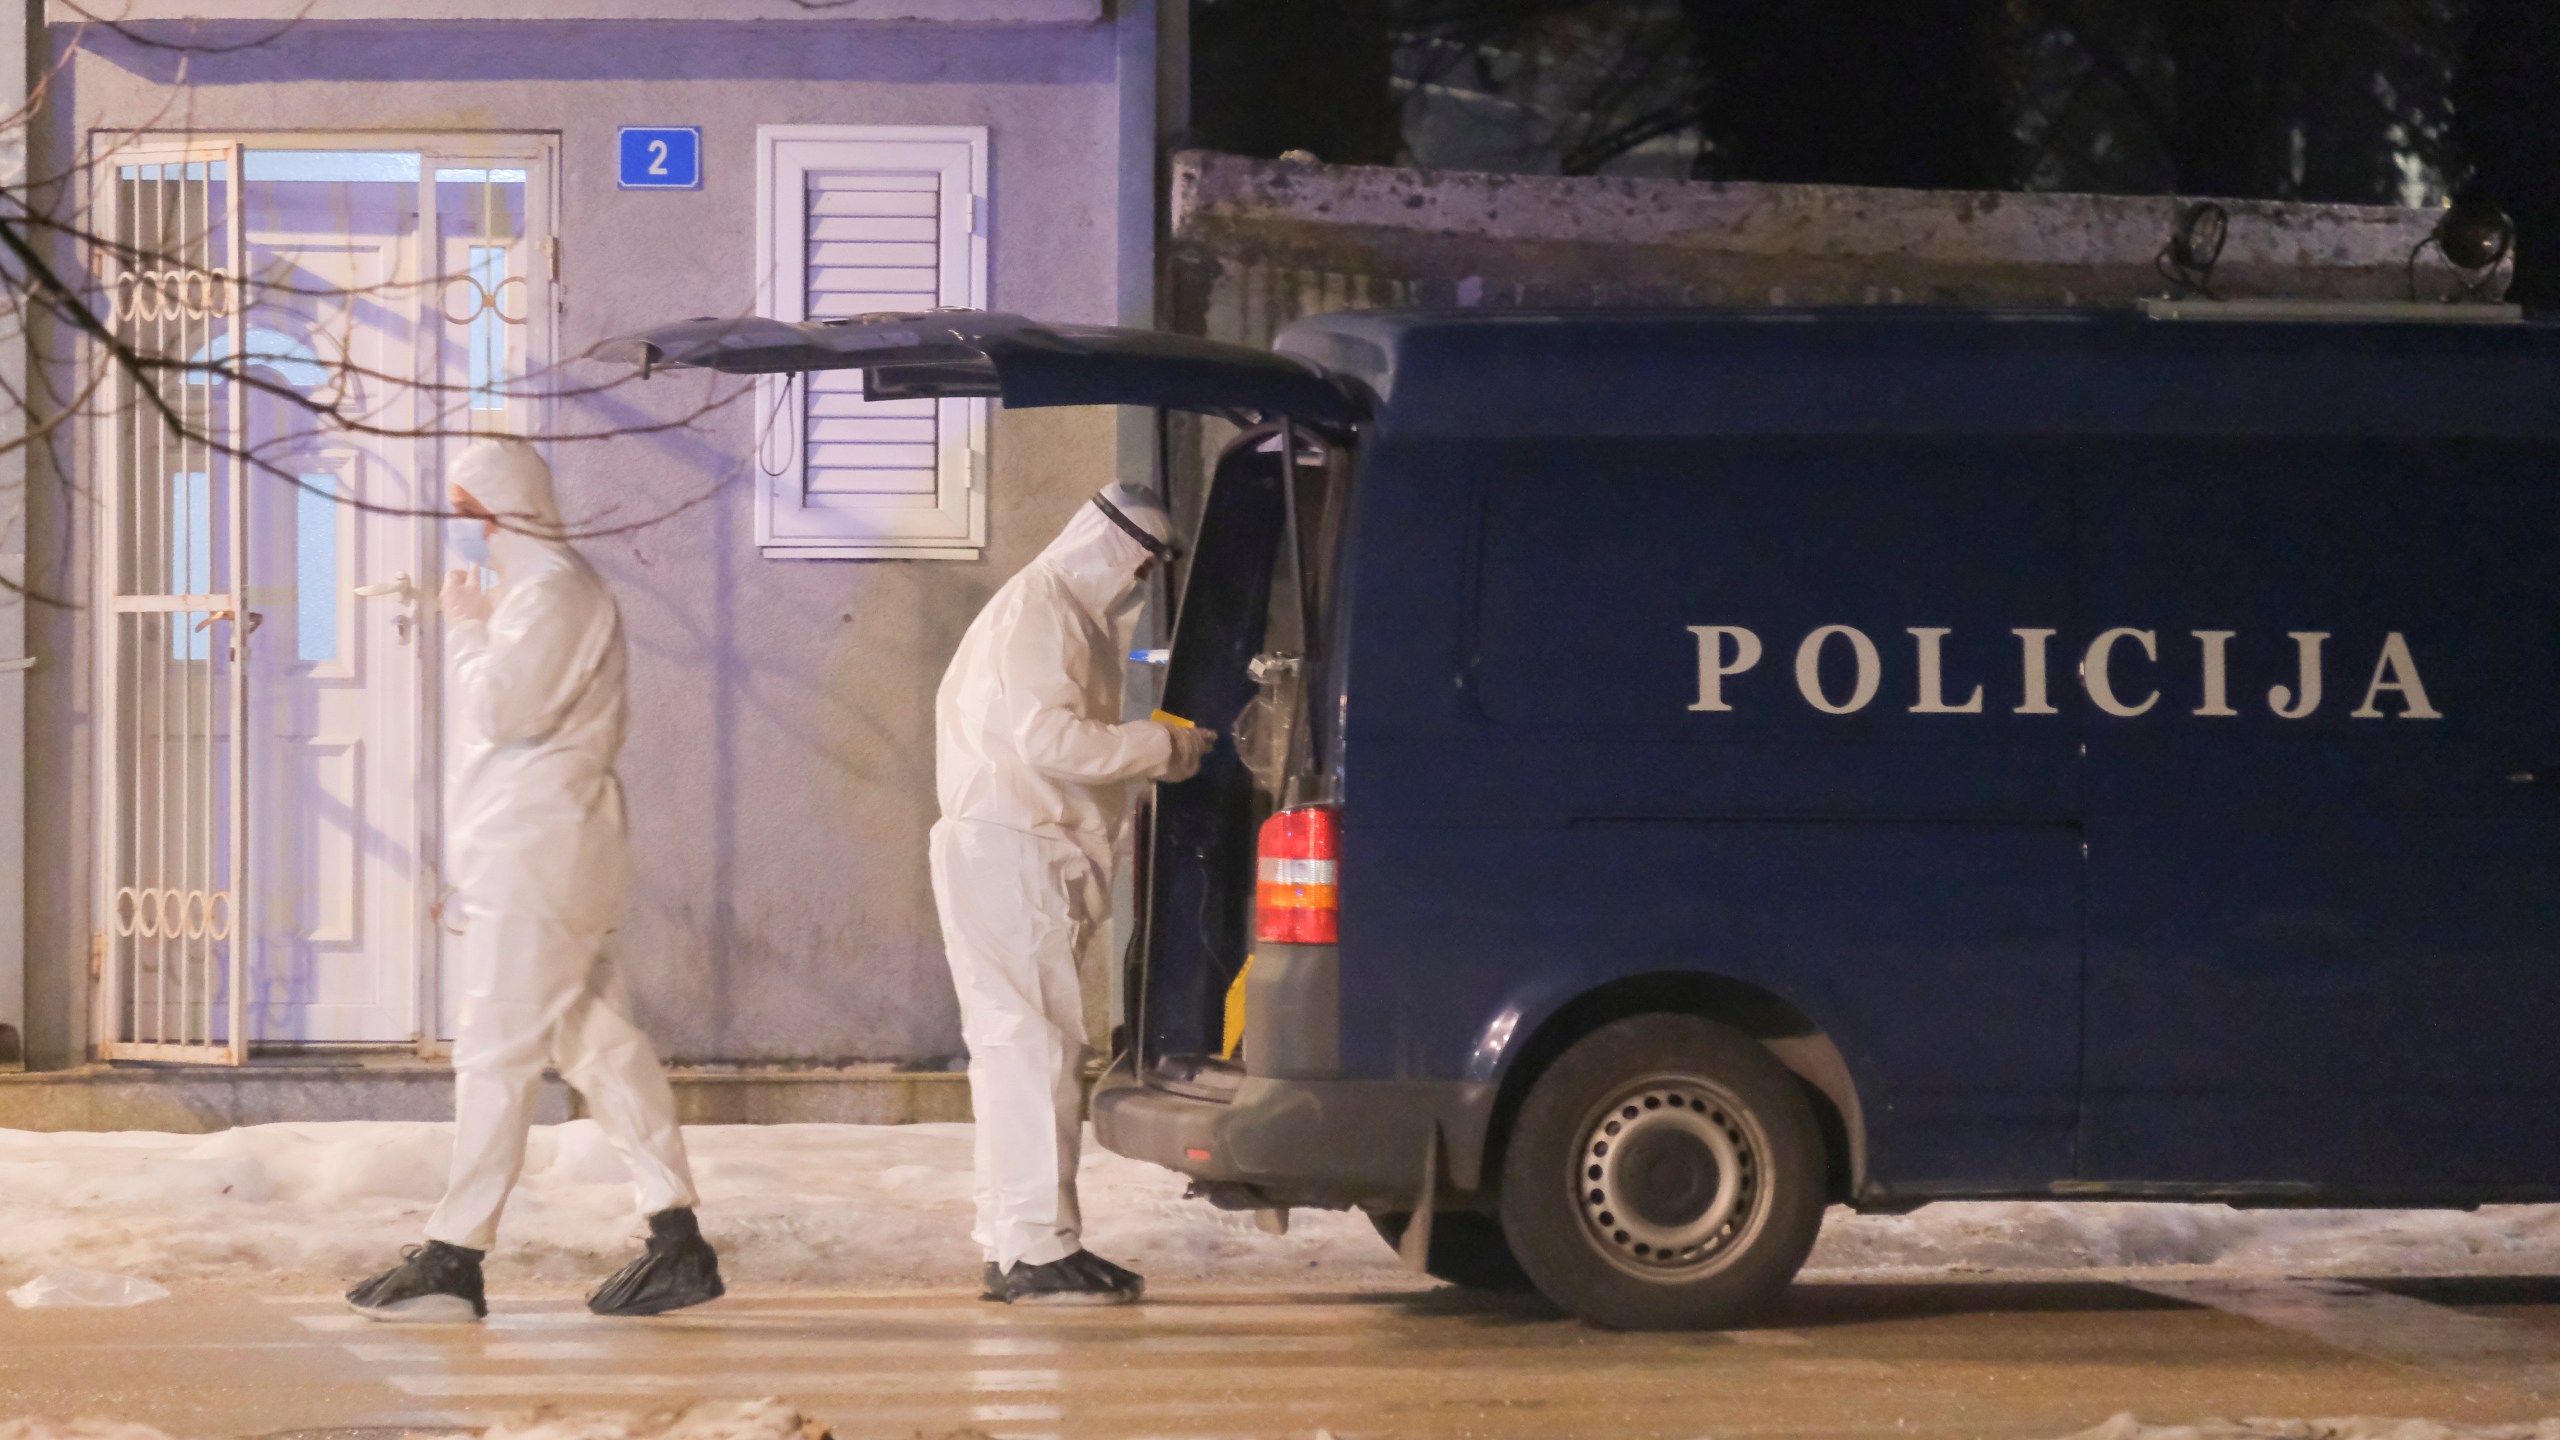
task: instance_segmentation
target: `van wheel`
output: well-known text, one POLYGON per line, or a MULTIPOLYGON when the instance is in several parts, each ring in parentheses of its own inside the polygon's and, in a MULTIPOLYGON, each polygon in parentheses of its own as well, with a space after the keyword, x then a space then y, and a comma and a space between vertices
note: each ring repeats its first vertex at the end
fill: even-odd
POLYGON ((1652 1014, 1615 1022, 1576 1042, 1536 1080, 1512 1130, 1503 1170, 1501 1218, 1513 1254, 1546 1297, 1592 1323, 1618 1329, 1699 1329, 1735 1324, 1783 1289, 1801 1266, 1818 1232, 1825 1204, 1825 1158, 1814 1116, 1794 1077, 1760 1045, 1727 1026, 1687 1015, 1652 1014))
MULTIPOLYGON (((1500 1222, 1490 1216, 1470 1211, 1448 1211, 1435 1214, 1424 1271, 1432 1277, 1460 1287, 1496 1292, 1519 1293, 1535 1288, 1512 1253, 1500 1222)), ((1389 1246, 1400 1249, 1411 1214, 1404 1212, 1369 1212, 1371 1223, 1389 1246)))

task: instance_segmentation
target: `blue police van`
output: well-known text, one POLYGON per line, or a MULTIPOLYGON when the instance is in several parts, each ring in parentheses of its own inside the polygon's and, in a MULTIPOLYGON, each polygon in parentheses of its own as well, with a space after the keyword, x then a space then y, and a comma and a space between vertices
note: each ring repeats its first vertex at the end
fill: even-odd
POLYGON ((739 369, 865 368, 873 395, 998 394, 1010 404, 1136 403, 1222 414, 1248 426, 1214 466, 1178 602, 1162 707, 1232 735, 1195 780, 1158 789, 1148 819, 1124 1040, 1092 1102, 1103 1144, 1189 1174, 1220 1205, 1359 1207, 1431 1272, 1471 1285, 1525 1285, 1606 1326, 1705 1327, 1743 1318, 1794 1275, 1831 1203, 1889 1212, 1951 1197, 2212 1199, 2243 1205, 2457 1205, 2560 1198, 2560 332, 2527 323, 2445 323, 2461 311, 2283 320, 2234 306, 2189 319, 2136 310, 1350 314, 1300 321, 1269 351, 991 316, 877 317, 839 328, 707 321, 646 336, 649 361, 739 369))

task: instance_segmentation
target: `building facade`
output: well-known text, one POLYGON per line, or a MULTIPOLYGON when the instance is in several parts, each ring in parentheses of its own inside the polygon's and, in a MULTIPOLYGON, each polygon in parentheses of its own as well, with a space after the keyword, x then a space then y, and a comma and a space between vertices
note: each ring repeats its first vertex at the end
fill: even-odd
POLYGON ((215 1067, 388 1057, 431 1079, 455 1014, 439 827, 441 468, 476 434, 524 434, 548 448, 578 543, 621 597, 632 660, 633 724, 621 767, 632 810, 635 898, 617 945, 645 1023, 674 1061, 715 1070, 949 1070, 962 1047, 927 881, 934 686, 967 620, 1090 492, 1151 453, 1142 425, 1107 413, 1004 413, 983 401, 866 403, 856 388, 633 373, 590 353, 601 340, 677 317, 755 313, 814 318, 961 304, 1089 323, 1152 323, 1160 42, 1152 3, 1096 0, 437 0, 133 0, 116 8, 51 0, 34 65, 48 91, 30 140, 54 266, 82 278, 98 335, 57 318, 34 347, 67 416, 32 459, 26 510, 31 604, 23 1041, 29 1079, 120 1061, 215 1067))

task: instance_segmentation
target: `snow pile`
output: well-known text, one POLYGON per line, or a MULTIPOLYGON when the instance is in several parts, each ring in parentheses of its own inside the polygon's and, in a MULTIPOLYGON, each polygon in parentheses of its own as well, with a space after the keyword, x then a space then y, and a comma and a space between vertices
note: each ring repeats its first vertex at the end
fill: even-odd
POLYGON ((1835 1210, 1809 1262, 1808 1271, 1994 1271, 2199 1266, 2289 1274, 2357 1276, 2560 1273, 2560 1206, 2494 1206, 2475 1211, 2234 1210, 2224 1206, 2125 1202, 1967 1202, 1938 1204, 1903 1216, 1851 1216, 1835 1210))
POLYGON ((0 1440, 171 1440, 162 1432, 141 1424, 92 1418, 61 1422, 38 1418, 0 1418, 0 1440))
MULTIPOLYGON (((204 1136, 155 1133, 0 1133, 0 1287, 52 1270, 99 1268, 173 1284, 229 1280, 308 1290, 340 1287, 386 1267, 418 1233, 442 1191, 452 1127, 403 1121, 251 1126, 204 1136)), ((702 1219, 733 1285, 880 1289, 973 1287, 980 1261, 971 1239, 971 1126, 786 1125, 689 1127, 686 1134, 703 1200, 702 1219)), ((1299 1212, 1286 1238, 1259 1233, 1250 1217, 1182 1199, 1183 1177, 1088 1146, 1082 1190, 1089 1246, 1160 1281, 1207 1280, 1250 1285, 1317 1279, 1331 1286, 1402 1281, 1391 1253, 1360 1215, 1299 1212)), ((590 1285, 626 1261, 642 1235, 623 1164, 593 1120, 536 1128, 488 1270, 493 1288, 568 1290, 590 1285)))
MULTIPOLYGON (((521 1418, 502 1422, 481 1433, 480 1440, 830 1440, 825 1426, 769 1398, 744 1402, 701 1402, 682 1408, 648 1412, 563 1412, 547 1407, 521 1418)), ((22 1418, 0 1420, 0 1440, 171 1440, 164 1432, 140 1424, 93 1419, 64 1422, 22 1418)))
POLYGON ((828 1440, 825 1427, 772 1398, 744 1402, 700 1402, 685 1408, 647 1413, 538 1411, 528 1418, 499 1424, 486 1431, 480 1440, 828 1440))
POLYGON ((47 1272, 5 1293, 13 1306, 24 1309, 45 1308, 111 1308, 145 1304, 169 1298, 169 1290, 147 1280, 95 1270, 75 1269, 47 1272))
MULTIPOLYGON (((169 1284, 244 1281, 277 1290, 337 1289, 389 1265, 440 1197, 452 1137, 448 1124, 364 1122, 261 1126, 202 1136, 139 1132, 0 1135, 0 1289, 55 1271, 92 1268, 169 1284)), ((2281 1274, 2560 1274, 2560 1206, 2513 1206, 2461 1212, 2237 1211, 2213 1205, 2077 1203, 1942 1203, 1902 1217, 1831 1214, 1808 1270, 1815 1274, 2084 1270, 2197 1265, 2281 1274)), ((703 1222, 733 1283, 749 1286, 885 1290, 974 1286, 969 1125, 693 1127, 686 1132, 704 1197, 703 1222)), ((1258 1232, 1250 1217, 1182 1199, 1183 1177, 1088 1146, 1082 1190, 1089 1245, 1160 1282, 1208 1281, 1227 1287, 1408 1285, 1415 1282, 1358 1214, 1297 1211, 1285 1238, 1258 1232)), ((641 1234, 622 1163, 592 1120, 535 1129, 523 1181, 507 1214, 489 1275, 497 1289, 569 1291, 590 1285, 626 1260, 641 1234)))
MULTIPOLYGON (((488 1428, 478 1440, 831 1440, 825 1425, 769 1398, 744 1402, 706 1402, 655 1412, 563 1412, 547 1407, 488 1428)), ((2208 1419, 2189 1424, 2148 1424, 2129 1413, 2121 1413, 2066 1440, 2560 1440, 2560 1418, 2516 1424, 2467 1425, 2426 1420, 2361 1417, 2318 1419, 2208 1419)), ((163 1432, 140 1424, 93 1419, 63 1423, 37 1419, 0 1419, 0 1440, 172 1440, 163 1432)))
POLYGON ((2209 1419, 2186 1425, 2150 1425, 2125 1412, 2068 1440, 2560 1440, 2560 1418, 2519 1424, 2475 1425, 2450 1424, 2427 1420, 2354 1417, 2327 1419, 2247 1419, 2239 1421, 2209 1419))

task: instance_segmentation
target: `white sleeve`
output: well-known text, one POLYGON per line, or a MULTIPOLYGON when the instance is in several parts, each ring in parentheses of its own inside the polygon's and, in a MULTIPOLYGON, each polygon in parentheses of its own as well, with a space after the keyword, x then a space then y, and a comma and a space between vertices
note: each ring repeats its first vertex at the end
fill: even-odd
POLYGON ((504 595, 489 621, 464 621, 450 628, 447 637, 458 701, 466 707, 479 733, 491 744, 506 745, 536 738, 555 729, 589 684, 589 657, 584 655, 598 597, 566 576, 543 576, 529 583, 523 592, 504 595))
POLYGON ((1007 639, 1004 672, 1015 710, 1015 739, 1024 757, 1034 768, 1055 779, 1087 784, 1105 784, 1160 775, 1172 766, 1175 746, 1166 726, 1150 721, 1111 723, 1088 716, 1091 648, 1067 617, 1049 616, 1045 624, 1033 624, 1028 610, 1007 639))

